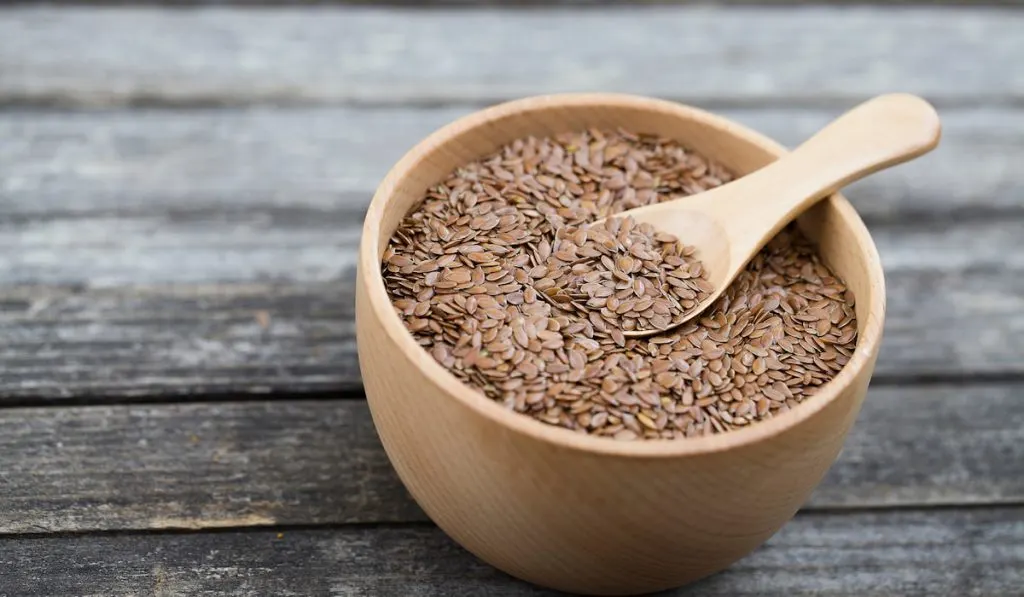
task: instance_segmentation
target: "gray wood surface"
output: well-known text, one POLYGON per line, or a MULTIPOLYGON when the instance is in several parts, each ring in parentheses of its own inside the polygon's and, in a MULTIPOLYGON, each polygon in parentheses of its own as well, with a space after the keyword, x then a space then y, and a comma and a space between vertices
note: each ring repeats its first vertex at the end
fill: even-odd
MULTIPOLYGON (((377 597, 382 595, 475 597, 480 596, 555 595, 502 574, 466 553, 433 526, 354 526, 334 529, 172 534, 125 534, 61 537, 34 537, 6 540, 0 553, 0 595, 15 597, 28 594, 108 597, 112 595, 324 595, 377 597)), ((730 595, 911 596, 953 595, 986 597, 1019 596, 1024 580, 1024 508, 982 510, 901 511, 798 515, 767 543, 725 571, 683 590, 660 593, 681 597, 730 595)))
POLYGON ((0 571, 0 597, 84 595, 542 595, 472 558, 430 524, 396 478, 375 435, 361 390, 353 329, 353 268, 363 213, 376 184, 407 148, 437 127, 483 104, 536 93, 589 90, 624 91, 673 98, 725 113, 793 147, 838 113, 873 94, 897 90, 919 93, 939 105, 944 127, 941 149, 921 160, 854 185, 847 192, 871 228, 887 273, 888 327, 868 401, 838 460, 800 514, 760 551, 681 595, 1023 595, 1024 575, 1024 258, 1019 230, 1024 228, 1024 69, 1024 10, 928 8, 866 2, 816 3, 782 0, 719 0, 643 9, 619 0, 559 0, 544 9, 494 8, 495 0, 428 0, 431 10, 362 6, 239 7, 241 0, 172 0, 150 4, 207 5, 201 8, 0 5, 0 571))
MULTIPOLYGON (((354 336, 353 277, 351 269, 340 281, 320 283, 250 283, 141 287, 89 290, 79 288, 23 287, 4 290, 0 320, 6 339, 0 347, 0 404, 26 405, 67 401, 98 403, 110 400, 148 400, 179 395, 204 396, 319 393, 329 395, 358 393, 361 389, 354 336)), ((921 379, 962 380, 978 375, 996 379, 1024 372, 1024 308, 1024 277, 991 267, 976 271, 894 272, 887 278, 887 327, 876 371, 876 383, 907 382, 921 379)), ((1001 245, 1008 253, 1014 245, 1001 245)))
MULTIPOLYGON (((384 109, 383 108, 132 110, 41 111, 9 109, 0 114, 0 222, 53 219, 53 226, 71 225, 88 239, 118 224, 114 219, 179 215, 183 225, 212 212, 225 214, 224 225, 251 212, 265 218, 275 215, 274 209, 312 210, 276 213, 315 220, 317 211, 335 211, 333 218, 360 220, 372 192, 391 166, 421 138, 473 108, 384 109), (70 216, 99 218, 65 222, 70 216)), ((984 214, 1024 213, 1024 174, 1018 164, 1024 163, 1024 109, 987 108, 941 109, 943 135, 939 148, 924 157, 849 186, 849 195, 865 218, 872 221, 952 220, 984 214)), ((793 148, 867 95, 827 108, 789 109, 714 109, 793 148)), ((146 221, 118 228, 118 234, 130 234, 146 221)), ((48 230, 33 229, 25 238, 39 240, 48 230)), ((78 235, 59 235, 68 243, 78 235)))
MULTIPOLYGON (((621 6, 671 6, 695 4, 694 0, 62 0, 61 5, 80 5, 85 6, 104 5, 193 7, 211 5, 224 6, 257 7, 321 5, 416 8, 446 8, 450 7, 467 8, 516 8, 523 7, 536 8, 561 7, 580 8, 613 8, 621 6)), ((974 8, 1019 6, 1024 4, 1021 0, 831 0, 831 4, 844 4, 878 6, 953 7, 970 7, 974 8)), ((821 0, 699 0, 702 5, 777 7, 822 4, 821 0)), ((27 3, 20 0, 3 0, 9 4, 27 3)))
MULTIPOLYGON (((142 250, 117 248, 63 250, 74 278, 62 287, 52 277, 49 284, 8 286, 2 290, 0 322, 6 341, 0 345, 0 403, 11 404, 179 395, 360 392, 354 330, 354 247, 334 244, 346 234, 328 229, 331 219, 319 222, 320 237, 302 228, 277 236, 293 243, 276 249, 258 244, 222 245, 215 228, 203 235, 215 244, 204 248, 174 244, 142 250), (110 270, 120 264, 139 277, 140 286, 91 287, 127 270, 110 270), (315 258, 313 267, 302 261, 303 254, 315 258), (156 283, 146 276, 163 277, 166 282, 156 283), (331 272, 337 277, 320 282, 331 272)), ((887 272, 887 326, 876 371, 878 382, 915 380, 920 378, 965 379, 972 375, 1003 376, 1024 373, 1024 289, 1018 239, 1007 225, 987 223, 928 233, 896 227, 874 231, 892 265, 887 272), (911 263, 899 264, 901 254, 911 263)), ((45 263, 15 270, 38 276, 47 272, 45 263)), ((275 238, 273 233, 260 235, 257 228, 249 237, 255 243, 275 238)))
MULTIPOLYGON (((303 401, 275 400, 258 402, 0 410, 0 534, 139 529, 191 529, 229 527, 422 521, 426 519, 399 483, 374 432, 366 403, 361 400, 303 401)), ((831 509, 1024 503, 1024 477, 1019 464, 1024 460, 1024 413, 1018 406, 1024 383, 990 385, 874 387, 840 457, 805 508, 809 510, 831 509)))
MULTIPOLYGON (((352 325, 353 270, 363 212, 375 185, 394 161, 421 136, 469 109, 425 110, 372 109, 49 112, 7 110, 0 117, 0 321, 8 339, 0 348, 0 402, 153 395, 360 391, 352 325)), ((851 186, 848 194, 868 221, 886 267, 889 298, 888 329, 878 370, 881 378, 957 377, 1019 373, 1024 365, 1024 287, 1018 274, 1024 267, 1014 222, 1023 222, 1024 171, 1014 165, 1024 161, 1024 110, 946 110, 943 146, 924 159, 851 186)), ((811 110, 731 110, 726 113, 793 146, 838 113, 838 109, 811 110)))
POLYGON ((395 12, 381 9, 290 8, 258 11, 215 7, 200 11, 15 7, 0 14, 0 102, 68 105, 208 104, 346 102, 369 104, 479 102, 550 91, 581 90, 629 91, 706 102, 812 104, 900 89, 921 93, 945 104, 992 100, 1019 102, 1024 96, 1024 75, 1015 65, 1024 51, 1024 14, 1006 9, 976 10, 811 6, 777 8, 695 6, 638 10, 444 10, 395 12))
MULTIPOLYGON (((67 400, 98 402, 114 399, 152 399, 156 396, 265 394, 271 392, 342 394, 360 391, 353 325, 352 275, 350 270, 340 282, 174 286, 87 291, 75 288, 31 287, 4 290, 0 322, 6 337, 0 348, 0 404, 29 404, 67 400)), ((889 275, 887 327, 875 382, 905 382, 923 378, 952 380, 1019 375, 1024 367, 1024 313, 1021 307, 1024 277, 989 267, 978 271, 927 272, 889 275)))

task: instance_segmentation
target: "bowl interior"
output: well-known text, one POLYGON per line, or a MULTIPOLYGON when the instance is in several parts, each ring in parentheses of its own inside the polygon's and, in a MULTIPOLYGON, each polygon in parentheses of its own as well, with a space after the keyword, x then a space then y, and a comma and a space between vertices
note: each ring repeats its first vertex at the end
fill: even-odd
MULTIPOLYGON (((457 167, 496 150, 503 145, 526 135, 543 136, 587 128, 622 128, 639 133, 650 133, 672 138, 741 176, 764 166, 786 151, 781 145, 738 124, 695 108, 655 99, 617 94, 569 94, 522 99, 502 104, 463 117, 431 134, 405 155, 382 182, 367 213, 362 250, 374 253, 362 256, 361 263, 373 306, 393 334, 406 337, 395 341, 411 350, 421 350, 390 306, 379 268, 380 259, 391 237, 406 214, 418 204, 427 188, 442 181, 457 167)), ((772 434, 821 408, 869 364, 878 348, 885 306, 883 277, 876 250, 862 221, 843 196, 836 194, 801 215, 797 225, 818 247, 824 262, 846 282, 855 296, 858 331, 857 351, 844 369, 811 400, 778 417, 725 434, 673 443, 692 444, 727 436, 772 434)), ((609 442, 600 438, 581 438, 620 446, 673 440, 651 440, 647 442, 609 442)), ((491 414, 527 419, 520 415, 507 412, 495 403, 491 414)), ((440 366, 428 358, 427 366, 447 374, 440 366)), ((559 429, 555 430, 579 438, 579 434, 559 429)), ((475 394, 477 402, 492 402, 475 394)), ((449 381, 461 385, 452 375, 449 381)), ((545 425, 531 420, 528 424, 545 425)))

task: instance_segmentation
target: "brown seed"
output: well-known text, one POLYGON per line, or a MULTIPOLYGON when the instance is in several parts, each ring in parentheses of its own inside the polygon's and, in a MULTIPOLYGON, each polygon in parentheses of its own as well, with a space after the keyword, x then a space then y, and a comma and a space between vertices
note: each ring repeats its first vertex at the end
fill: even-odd
POLYGON ((431 353, 435 360, 442 364, 446 362, 449 356, 448 349, 442 344, 435 344, 431 351, 431 353))
POLYGON ((649 429, 657 429, 655 422, 649 417, 642 413, 636 414, 636 419, 645 427, 649 429))
POLYGON ((668 372, 658 374, 656 379, 657 383, 664 388, 669 389, 674 387, 678 381, 677 376, 668 372))

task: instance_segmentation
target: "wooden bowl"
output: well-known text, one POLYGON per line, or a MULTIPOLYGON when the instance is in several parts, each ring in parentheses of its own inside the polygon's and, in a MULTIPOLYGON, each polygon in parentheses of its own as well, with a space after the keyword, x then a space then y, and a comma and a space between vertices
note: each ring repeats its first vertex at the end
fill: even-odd
POLYGON ((766 541, 795 514, 835 460, 864 399, 882 335, 885 304, 883 275, 876 249, 863 222, 845 198, 836 193, 799 218, 799 226, 817 244, 824 259, 854 291, 859 338, 855 353, 840 374, 810 399, 780 416, 720 435, 692 439, 619 442, 554 427, 507 410, 455 378, 416 343, 389 302, 379 264, 391 234, 429 186, 439 183, 453 169, 523 135, 548 135, 591 126, 624 128, 672 137, 741 175, 763 166, 786 151, 779 144, 751 130, 705 111, 661 100, 618 94, 566 94, 526 98, 494 106, 464 117, 436 131, 409 151, 380 184, 366 215, 360 251, 356 309, 359 362, 373 421, 392 464, 415 500, 441 529, 476 556, 511 575, 543 586, 583 594, 614 595, 636 594, 680 586, 725 568, 766 541))

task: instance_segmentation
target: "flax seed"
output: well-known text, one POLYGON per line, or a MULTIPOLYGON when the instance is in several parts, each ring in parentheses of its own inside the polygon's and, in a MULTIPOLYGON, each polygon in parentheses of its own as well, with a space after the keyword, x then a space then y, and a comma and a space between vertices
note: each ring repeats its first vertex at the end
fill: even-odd
POLYGON ((853 293, 820 260, 812 244, 790 225, 763 249, 700 319, 672 328, 674 322, 712 290, 694 248, 671 236, 616 213, 713 188, 734 179, 732 173, 674 141, 625 131, 587 131, 550 137, 521 139, 458 169, 426 193, 418 206, 404 218, 380 259, 385 285, 396 311, 420 346, 461 381, 509 409, 547 424, 620 441, 697 437, 726 432, 777 416, 809 399, 847 363, 856 346, 857 332, 853 293), (667 330, 650 338, 627 338, 622 330, 667 330))

